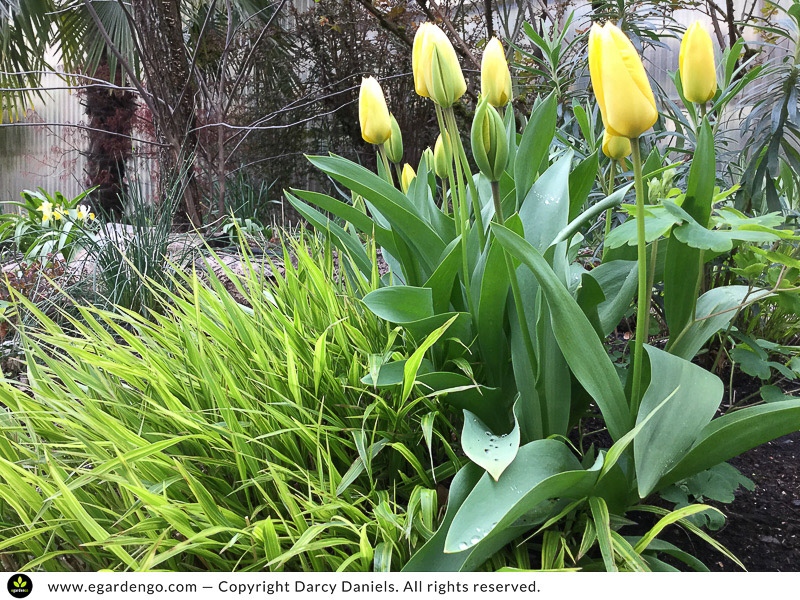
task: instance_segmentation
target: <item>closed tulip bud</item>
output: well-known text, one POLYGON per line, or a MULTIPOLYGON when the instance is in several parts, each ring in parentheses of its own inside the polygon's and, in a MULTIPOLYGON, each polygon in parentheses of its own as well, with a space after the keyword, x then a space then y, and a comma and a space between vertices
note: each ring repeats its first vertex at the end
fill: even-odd
POLYGON ((481 92, 488 100, 491 105, 498 108, 506 105, 511 98, 512 91, 511 86, 511 76, 502 46, 498 38, 492 38, 487 45, 483 54, 481 66, 481 92))
POLYGON ((485 96, 480 102, 473 121, 471 131, 471 143, 474 158, 481 172, 491 181, 499 181, 506 167, 508 159, 508 144, 504 124, 502 119, 494 107, 490 106, 485 96))
POLYGON ((435 172, 437 176, 443 179, 449 177, 449 170, 452 163, 452 151, 449 136, 446 132, 443 137, 441 133, 437 139, 434 149, 434 158, 435 172))
POLYGON ((434 171, 435 167, 435 162, 433 150, 429 146, 422 152, 422 161, 424 161, 426 168, 429 173, 434 171))
POLYGON ((428 51, 430 47, 426 42, 426 36, 430 32, 430 28, 434 27, 431 23, 425 22, 420 25, 415 35, 412 50, 412 69, 416 93, 423 97, 429 97, 425 81, 423 64, 429 68, 430 59, 430 55, 428 51))
POLYGON ((603 137, 602 148, 604 154, 613 160, 620 160, 631 154, 631 144, 629 139, 625 137, 611 135, 608 131, 604 131, 603 137))
POLYGON ((441 29, 432 23, 426 23, 421 25, 416 34, 412 50, 412 67, 416 90, 419 95, 431 98, 443 108, 449 107, 466 92, 466 83, 455 51, 450 41, 441 29))
POLYGON ((696 22, 687 29, 680 46, 679 61, 679 68, 684 97, 691 102, 704 104, 713 98, 717 89, 717 84, 713 45, 710 35, 699 22, 696 22))
POLYGON ((412 181, 416 178, 416 174, 414 170, 410 164, 406 163, 403 168, 402 173, 401 182, 401 186, 404 193, 407 193, 409 187, 412 181))
POLYGON ((368 143, 380 145, 387 141, 391 134, 391 120, 382 89, 377 80, 373 77, 362 79, 359 101, 359 115, 362 137, 368 143))
POLYGON ((395 164, 402 162, 403 154, 403 141, 401 132, 398 124, 393 114, 390 114, 391 128, 391 134, 385 146, 387 156, 390 161, 395 164))
POLYGON ((653 126, 658 117, 655 101, 651 87, 639 55, 627 36, 618 28, 609 22, 603 28, 596 24, 592 26, 589 38, 589 66, 592 83, 606 130, 612 135, 630 138, 636 138, 653 126))

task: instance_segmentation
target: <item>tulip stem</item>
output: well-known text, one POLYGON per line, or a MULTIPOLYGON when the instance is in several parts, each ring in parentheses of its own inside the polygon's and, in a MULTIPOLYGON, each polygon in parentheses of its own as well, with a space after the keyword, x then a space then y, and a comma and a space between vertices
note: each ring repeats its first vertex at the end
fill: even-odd
POLYGON ((402 170, 399 163, 394 163, 395 171, 397 178, 398 182, 402 182, 402 174, 402 170))
MULTIPOLYGON (((516 310, 520 329, 531 369, 535 379, 537 368, 537 361, 525 312, 521 293, 512 258, 508 252, 503 248, 504 255, 516 310)), ((502 210, 499 186, 499 182, 493 181, 491 185, 493 199, 495 210, 495 217, 498 224, 503 225, 505 221, 502 210)))
MULTIPOLYGON (((486 238, 485 229, 483 224, 480 201, 461 138, 458 134, 457 125, 452 107, 446 109, 445 114, 449 127, 455 133, 456 143, 458 150, 458 155, 461 162, 465 177, 467 181, 472 202, 473 211, 478 232, 479 240, 481 249, 485 248, 486 238)), ((451 148, 453 143, 451 134, 451 148)))
MULTIPOLYGON (((464 290, 468 307, 473 316, 471 291, 467 249, 467 233, 468 229, 465 192, 458 161, 453 161, 452 156, 448 167, 451 186, 451 196, 453 200, 453 211, 456 233, 461 235, 462 257, 462 266, 464 290)), ((441 107, 435 103, 437 118, 443 139, 448 139, 448 131, 441 107)), ((453 133, 449 137, 452 146, 453 133)), ((459 135, 456 130, 455 135, 459 135)))
MULTIPOLYGON (((611 222, 613 215, 613 208, 609 207, 606 211, 605 218, 605 226, 603 244, 602 262, 606 261, 607 251, 606 242, 611 230, 611 222)), ((613 158, 610 162, 608 186, 607 196, 609 196, 613 193, 616 167, 616 162, 613 158)))
POLYGON ((393 186, 394 184, 389 163, 388 158, 386 154, 385 148, 383 144, 378 145, 378 153, 382 160, 384 168, 386 180, 393 186))
POLYGON ((445 215, 449 215, 449 209, 448 205, 449 203, 447 195, 448 193, 448 187, 447 178, 446 177, 442 178, 441 177, 442 193, 443 198, 442 203, 442 208, 445 215))
POLYGON ((635 335, 632 390, 631 395, 631 408, 633 417, 637 415, 641 397, 643 351, 644 341, 647 336, 648 318, 650 306, 650 291, 648 287, 648 276, 646 250, 644 196, 641 155, 638 137, 631 139, 632 158, 636 196, 637 250, 638 272, 637 317, 635 335))

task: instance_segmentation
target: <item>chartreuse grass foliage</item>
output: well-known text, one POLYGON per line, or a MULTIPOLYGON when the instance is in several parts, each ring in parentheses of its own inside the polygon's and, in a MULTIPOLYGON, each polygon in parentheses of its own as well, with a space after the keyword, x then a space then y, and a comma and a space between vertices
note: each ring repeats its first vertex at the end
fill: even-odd
POLYGON ((215 275, 205 283, 193 272, 168 287, 148 283, 161 298, 162 309, 145 317, 130 311, 111 312, 80 306, 78 318, 69 317, 69 332, 40 312, 37 329, 25 331, 28 385, 0 381, 3 434, 0 438, 0 547, 6 566, 19 570, 373 570, 398 569, 433 532, 438 507, 429 464, 444 464, 437 475, 451 475, 461 465, 441 433, 423 443, 423 431, 447 432, 451 427, 432 400, 415 393, 402 405, 360 381, 366 372, 391 347, 399 359, 397 332, 363 307, 359 298, 377 286, 377 269, 371 281, 335 265, 330 250, 308 237, 284 246, 285 274, 270 281, 249 255, 245 278, 235 279, 238 303, 215 275))

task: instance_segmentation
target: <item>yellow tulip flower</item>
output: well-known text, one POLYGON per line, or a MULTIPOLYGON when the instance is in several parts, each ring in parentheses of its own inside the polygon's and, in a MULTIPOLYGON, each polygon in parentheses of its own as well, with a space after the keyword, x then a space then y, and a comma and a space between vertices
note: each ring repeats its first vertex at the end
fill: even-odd
POLYGON ((508 103, 512 96, 511 77, 501 42, 496 38, 492 38, 488 43, 484 51, 481 64, 481 92, 483 96, 487 97, 490 104, 495 107, 503 107, 508 103))
POLYGON ((681 81, 685 98, 691 102, 704 104, 713 98, 717 89, 717 84, 713 45, 710 35, 699 22, 695 22, 687 30, 681 42, 679 57, 679 68, 681 81))
POLYGON ((625 137, 611 135, 608 131, 604 131, 603 137, 602 148, 604 154, 613 160, 620 160, 631 154, 631 144, 629 139, 625 137))
POLYGON ((655 101, 651 87, 639 55, 627 36, 618 28, 609 22, 603 28, 596 24, 592 26, 589 38, 589 64, 591 79, 601 112, 604 125, 610 134, 630 138, 636 138, 653 126, 658 117, 655 101))
POLYGON ((426 37, 429 32, 431 27, 435 27, 433 24, 426 22, 419 26, 415 35, 412 48, 412 69, 416 93, 423 97, 429 97, 423 74, 423 63, 429 67, 430 55, 428 51, 430 47, 426 42, 426 37))
POLYGON ((407 193, 409 187, 412 181, 416 178, 416 174, 414 170, 410 164, 406 163, 403 168, 402 172, 401 183, 402 189, 404 193, 407 193))
POLYGON ((420 26, 415 36, 412 52, 412 68, 414 76, 415 88, 418 94, 424 97, 429 97, 443 108, 449 107, 466 92, 466 83, 455 51, 451 43, 443 31, 433 23, 425 23, 420 26))
POLYGON ((387 141, 391 134, 391 121, 382 88, 374 76, 362 79, 359 101, 359 116, 362 138, 369 143, 380 145, 387 141))

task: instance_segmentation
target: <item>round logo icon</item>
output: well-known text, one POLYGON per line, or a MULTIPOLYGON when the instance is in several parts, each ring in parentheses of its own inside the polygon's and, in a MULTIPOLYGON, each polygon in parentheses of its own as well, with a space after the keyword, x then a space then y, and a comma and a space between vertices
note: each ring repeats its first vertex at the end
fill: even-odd
POLYGON ((8 581, 7 588, 10 595, 15 598, 26 598, 32 592, 32 582, 29 576, 22 574, 14 574, 8 581))

